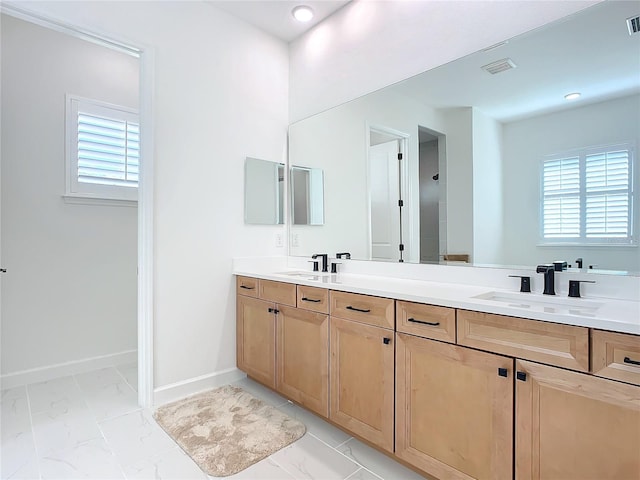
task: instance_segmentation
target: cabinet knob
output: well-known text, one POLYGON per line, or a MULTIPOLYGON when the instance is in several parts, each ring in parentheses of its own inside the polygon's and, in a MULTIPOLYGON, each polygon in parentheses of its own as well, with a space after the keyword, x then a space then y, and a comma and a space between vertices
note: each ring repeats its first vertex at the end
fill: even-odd
POLYGON ((383 343, 386 345, 390 344, 391 340, 390 338, 385 338, 387 337, 383 338, 383 343))
POLYGON ((517 380, 524 381, 526 381, 527 377, 527 374, 524 372, 518 371, 516 374, 516 376, 517 380))
POLYGON ((502 377, 507 377, 508 375, 508 370, 505 368, 498 368, 498 375, 502 377))

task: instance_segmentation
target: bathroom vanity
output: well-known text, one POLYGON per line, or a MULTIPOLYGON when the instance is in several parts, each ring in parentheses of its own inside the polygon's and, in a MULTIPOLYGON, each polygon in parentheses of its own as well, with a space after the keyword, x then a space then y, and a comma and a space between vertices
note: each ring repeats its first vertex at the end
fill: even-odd
POLYGON ((479 286, 345 274, 334 275, 300 271, 279 272, 236 268, 237 304, 237 366, 249 376, 427 476, 440 479, 575 478, 640 479, 640 312, 637 301, 554 297, 506 292, 479 286))

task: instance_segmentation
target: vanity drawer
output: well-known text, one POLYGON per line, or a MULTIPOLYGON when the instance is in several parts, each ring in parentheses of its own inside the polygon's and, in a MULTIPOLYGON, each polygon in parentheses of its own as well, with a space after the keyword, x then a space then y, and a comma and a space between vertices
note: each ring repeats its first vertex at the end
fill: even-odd
POLYGON ((451 308, 428 305, 402 301, 396 301, 396 325, 397 331, 432 339, 439 340, 451 343, 455 343, 456 339, 456 332, 455 309, 451 308))
POLYGON ((296 307, 296 285, 287 283, 265 280, 260 279, 258 286, 259 298, 273 302, 292 306, 296 307))
POLYGON ((327 289, 322 288, 299 285, 297 287, 297 304, 299 308, 325 314, 329 314, 329 294, 327 289))
POLYGON ((463 310, 457 310, 457 340, 458 344, 528 360, 585 372, 589 372, 589 332, 588 328, 504 316, 463 310))
POLYGON ((640 385, 640 336, 596 330, 592 330, 592 374, 611 379, 640 385))
POLYGON ((237 276, 236 280, 237 294, 245 296, 254 297, 258 297, 258 279, 252 278, 251 277, 237 276))
POLYGON ((394 300, 385 298, 335 291, 330 291, 330 312, 331 316, 342 318, 385 328, 394 329, 394 300))

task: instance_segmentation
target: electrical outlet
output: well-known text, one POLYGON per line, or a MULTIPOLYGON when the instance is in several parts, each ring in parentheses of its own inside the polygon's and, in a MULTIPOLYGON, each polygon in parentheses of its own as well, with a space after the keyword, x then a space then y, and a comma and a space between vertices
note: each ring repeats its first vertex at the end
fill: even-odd
POLYGON ((278 247, 283 247, 283 237, 282 233, 276 233, 275 236, 275 246, 278 247))
POLYGON ((299 234, 295 233, 293 234, 292 235, 291 246, 294 247, 299 247, 299 234))

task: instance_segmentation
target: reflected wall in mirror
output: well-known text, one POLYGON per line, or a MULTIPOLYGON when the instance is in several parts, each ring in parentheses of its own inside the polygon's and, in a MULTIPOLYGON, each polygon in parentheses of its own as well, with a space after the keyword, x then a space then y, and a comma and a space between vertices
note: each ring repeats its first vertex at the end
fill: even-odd
POLYGON ((323 173, 322 169, 292 166, 290 172, 291 203, 292 225, 322 225, 324 222, 324 190, 323 173))
MULTIPOLYGON (((380 195, 381 160, 374 159, 377 131, 399 132, 407 142, 397 180, 403 206, 399 208, 396 193, 388 195, 387 211, 396 211, 389 248, 397 247, 388 260, 399 261, 401 245, 404 262, 436 262, 451 254, 477 265, 506 266, 531 266, 563 259, 576 267, 576 258, 583 258, 584 269, 640 272, 637 229, 640 225, 640 208, 633 187, 640 184, 640 172, 635 159, 640 128, 640 35, 629 35, 625 19, 638 14, 635 2, 611 2, 600 3, 568 18, 347 103, 290 125, 290 164, 302 159, 311 167, 324 168, 326 181, 325 226, 304 232, 292 224, 291 233, 297 236, 298 246, 290 246, 291 255, 309 255, 317 251, 350 251, 355 259, 381 259, 375 250, 377 212, 372 213, 372 195, 380 195), (616 165, 628 177, 621 183, 611 175, 597 190, 586 190, 586 160, 579 161, 577 190, 555 204, 543 195, 543 170, 545 158, 575 158, 575 151, 596 148, 602 153, 619 144, 629 145, 626 164, 616 165), (547 224, 556 213, 579 237, 558 238, 545 229, 545 207, 547 224), (578 90, 583 96, 570 103, 563 96, 578 90), (614 207, 615 202, 626 195, 626 206, 614 207), (599 223, 600 232, 588 228, 599 223)), ((605 160, 599 168, 611 170, 616 162, 605 160)), ((387 164, 390 173, 398 165, 387 164)))
POLYGON ((245 224, 274 225, 284 223, 284 164, 248 157, 245 160, 245 214, 244 218, 245 224))

